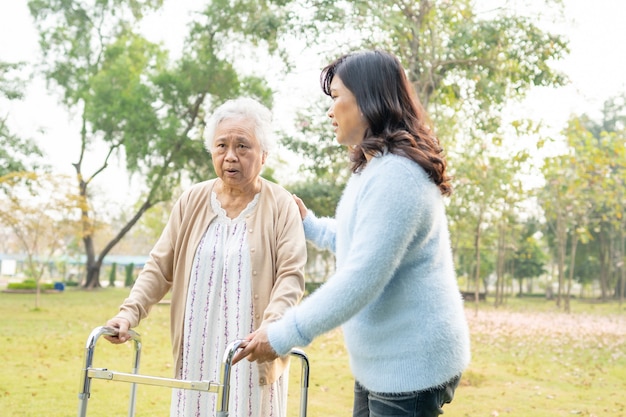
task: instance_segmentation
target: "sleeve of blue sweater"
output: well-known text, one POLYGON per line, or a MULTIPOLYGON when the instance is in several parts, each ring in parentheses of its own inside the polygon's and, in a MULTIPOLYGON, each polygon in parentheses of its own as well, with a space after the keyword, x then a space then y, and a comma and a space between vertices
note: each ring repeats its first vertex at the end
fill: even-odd
MULTIPOLYGON (((347 236, 342 241, 346 248, 337 247, 338 265, 336 272, 326 283, 297 306, 287 311, 283 318, 268 325, 268 337, 271 345, 278 354, 283 355, 296 346, 307 346, 315 337, 343 324, 380 295, 402 260, 411 241, 421 234, 419 226, 428 228, 432 220, 432 199, 439 201, 441 197, 437 188, 418 165, 404 157, 391 155, 373 159, 362 173, 358 190, 350 191, 347 187, 342 198, 346 214, 336 220, 352 224, 345 231, 347 236)), ((337 223, 337 229, 345 226, 337 223)))
POLYGON ((310 209, 307 215, 303 221, 304 230, 307 239, 321 249, 327 249, 334 253, 335 253, 335 240, 336 234, 335 219, 324 217, 318 219, 310 209))

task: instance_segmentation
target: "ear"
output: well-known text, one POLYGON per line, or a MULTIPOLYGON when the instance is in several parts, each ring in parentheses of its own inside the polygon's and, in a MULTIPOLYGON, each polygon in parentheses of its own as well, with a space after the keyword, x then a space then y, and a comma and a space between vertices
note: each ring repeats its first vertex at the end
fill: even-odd
POLYGON ((262 153, 262 165, 264 165, 266 160, 268 152, 264 151, 262 153))

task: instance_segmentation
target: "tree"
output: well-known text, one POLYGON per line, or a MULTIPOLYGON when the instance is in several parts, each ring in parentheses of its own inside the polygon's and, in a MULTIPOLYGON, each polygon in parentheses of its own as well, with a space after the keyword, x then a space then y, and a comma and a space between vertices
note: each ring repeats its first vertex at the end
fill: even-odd
MULTIPOLYGON (((537 25, 537 16, 522 13, 505 5, 489 13, 479 13, 475 3, 468 0, 403 2, 389 2, 377 0, 336 2, 327 0, 310 1, 312 12, 306 15, 313 21, 325 18, 319 30, 333 35, 332 59, 338 54, 336 44, 340 42, 339 49, 382 48, 397 55, 407 70, 407 74, 422 102, 430 115, 446 149, 457 191, 450 200, 451 224, 473 227, 470 238, 458 243, 461 247, 474 247, 474 272, 479 275, 483 230, 490 230, 504 211, 489 213, 498 200, 485 201, 485 196, 503 195, 495 188, 507 183, 497 181, 498 176, 512 178, 510 173, 498 171, 507 168, 506 161, 520 156, 522 152, 513 149, 508 155, 502 153, 510 148, 502 145, 535 131, 535 125, 513 120, 515 134, 507 134, 501 112, 507 104, 523 97, 532 86, 560 86, 566 78, 549 64, 568 53, 567 43, 561 36, 550 33, 537 25), (468 211, 475 215, 469 226, 466 219, 460 217, 468 211)), ((324 152, 310 145, 312 135, 307 135, 310 148, 290 143, 293 149, 299 150, 312 159, 324 159, 324 152)), ((557 14, 559 2, 546 2, 557 14)), ((321 148, 326 149, 327 142, 323 138, 321 148)), ((316 39, 325 39, 323 34, 316 39)))
MULTIPOLYGON (((520 167, 528 158, 527 152, 520 152, 511 158, 506 158, 490 155, 482 141, 478 141, 466 148, 464 159, 457 161, 456 174, 459 179, 455 188, 455 198, 448 207, 451 223, 452 234, 463 234, 458 237, 465 240, 462 246, 473 249, 474 298, 478 306, 481 278, 486 278, 485 272, 481 266, 483 247, 492 249, 485 256, 494 257, 492 262, 496 268, 496 305, 502 303, 506 254, 515 244, 511 233, 517 208, 524 195, 520 177, 520 167)), ((483 290, 487 293, 487 283, 485 282, 483 290)))
POLYGON ((519 295, 522 297, 523 279, 532 279, 538 277, 544 273, 547 260, 547 256, 541 246, 537 236, 539 229, 537 221, 528 221, 524 226, 520 234, 519 246, 516 248, 513 259, 514 269, 513 276, 519 280, 519 295))
POLYGON ((10 100, 23 98, 23 89, 25 80, 18 76, 18 70, 22 69, 24 63, 9 63, 0 61, 0 97, 5 97, 10 100))
MULTIPOLYGON (((334 136, 328 127, 328 122, 322 103, 317 103, 312 109, 303 111, 298 114, 296 123, 299 128, 295 134, 283 136, 283 143, 296 155, 306 155, 306 159, 302 163, 299 170, 303 179, 288 185, 288 189, 302 199, 306 206, 318 216, 334 217, 335 211, 349 175, 347 150, 336 142, 334 136), (309 137, 315 137, 318 141, 310 141, 309 137)), ((325 281, 334 269, 334 254, 329 251, 322 250, 307 242, 307 275, 313 276, 314 281, 325 281)))
MULTIPOLYGON (((543 195, 542 202, 549 226, 556 232, 554 238, 560 275, 568 272, 568 289, 575 277, 581 284, 597 280, 600 287, 602 300, 607 300, 610 286, 615 285, 615 297, 620 298, 620 287, 624 274, 624 233, 624 178, 625 172, 624 117, 624 98, 616 97, 605 104, 602 122, 596 122, 585 115, 572 117, 564 133, 567 149, 563 155, 547 160, 544 172, 548 172, 554 186, 558 181, 564 189, 565 198, 557 198, 561 193, 543 195), (565 260, 569 252, 569 266, 561 265, 565 260)), ((568 293, 565 300, 568 309, 568 293)))
MULTIPOLYGON (((298 113, 295 120, 296 132, 292 134, 284 134, 281 142, 296 155, 304 157, 298 171, 303 175, 304 181, 312 180, 325 185, 342 189, 350 174, 347 163, 348 157, 347 149, 336 142, 334 134, 330 128, 329 121, 327 114, 328 102, 311 103, 311 107, 298 113), (312 142, 311 138, 316 138, 312 142)), ((334 214, 334 207, 327 207, 326 215, 334 214)))
MULTIPOLYGON (((0 177, 13 172, 21 172, 33 170, 38 168, 41 162, 39 158, 43 155, 40 149, 33 140, 21 137, 12 132, 7 124, 7 116, 0 113, 0 177)), ((23 91, 25 80, 19 76, 19 72, 22 68, 24 64, 16 63, 8 63, 0 61, 0 98, 5 98, 9 100, 20 100, 23 96, 23 91)))
MULTIPOLYGON (((66 211, 54 205, 56 200, 43 198, 43 204, 33 206, 25 196, 42 198, 41 193, 50 189, 51 179, 44 174, 35 173, 46 166, 41 162, 42 152, 35 142, 28 138, 23 138, 12 132, 7 123, 7 116, 0 114, 0 196, 0 229, 3 235, 4 244, 13 240, 17 241, 16 250, 21 250, 26 254, 27 276, 36 282, 36 290, 35 308, 39 308, 39 285, 45 263, 41 263, 42 258, 49 258, 57 248, 58 234, 62 230, 52 220, 53 216, 66 211), (44 253, 45 245, 49 245, 44 253)), ((22 98, 25 80, 19 76, 24 64, 18 63, 8 63, 0 61, 0 99, 17 100, 22 98)))
POLYGON ((561 306, 565 281, 565 267, 568 237, 571 229, 572 208, 577 197, 576 190, 572 183, 574 176, 574 159, 569 155, 561 155, 545 159, 542 171, 547 183, 540 194, 540 201, 546 217, 547 224, 553 233, 558 277, 558 286, 556 300, 557 306, 561 306))
POLYGON ((623 301, 624 284, 626 280, 625 253, 625 239, 626 222, 624 218, 626 173, 626 138, 626 94, 607 99, 602 110, 602 118, 598 123, 584 114, 580 119, 580 123, 589 134, 578 139, 577 146, 589 155, 588 174, 590 186, 593 190, 593 212, 590 218, 589 232, 595 242, 594 246, 596 250, 594 258, 599 261, 600 271, 599 275, 603 300, 607 299, 610 286, 614 285, 614 297, 623 301))
POLYGON ((80 143, 75 169, 81 206, 82 236, 87 261, 87 276, 84 286, 88 288, 98 287, 100 270, 104 258, 150 208, 159 202, 171 199, 172 193, 185 180, 196 181, 214 176, 201 139, 203 118, 210 109, 228 98, 244 94, 256 97, 270 105, 271 94, 262 79, 253 75, 240 74, 233 66, 233 56, 241 55, 241 48, 228 55, 230 41, 250 38, 249 49, 266 40, 270 51, 275 49, 274 11, 273 2, 241 1, 234 7, 227 2, 217 1, 209 3, 191 27, 182 55, 176 62, 171 61, 162 47, 148 41, 136 31, 138 19, 161 5, 162 0, 94 0, 86 2, 59 0, 30 0, 29 6, 40 34, 40 45, 45 57, 44 72, 48 80, 62 92, 61 102, 69 110, 78 114, 80 143), (115 159, 125 162, 126 169, 143 183, 143 191, 133 213, 110 241, 97 254, 94 242, 97 198, 92 186, 96 179, 104 175, 115 159), (107 149, 99 155, 99 162, 87 165, 98 145, 107 149))
MULTIPOLYGON (((549 225, 555 232, 555 240, 557 247, 557 263, 559 278, 559 289, 557 297, 557 306, 560 306, 565 280, 565 261, 569 255, 569 264, 564 308, 569 313, 571 288, 575 273, 576 255, 579 242, 585 244, 591 240, 598 208, 603 206, 605 184, 610 176, 608 172, 612 164, 601 144, 584 125, 581 118, 573 117, 564 132, 567 143, 566 153, 546 159, 543 171, 548 183, 541 201, 549 225)), ((601 286, 604 300, 606 286, 601 278, 601 286)))
MULTIPOLYGON (((430 0, 397 2, 375 0, 361 1, 347 0, 340 3, 328 0, 310 1, 314 13, 307 14, 313 20, 325 20, 326 25, 321 25, 340 42, 340 49, 347 50, 361 47, 385 49, 400 57, 424 106, 437 118, 450 118, 449 111, 464 109, 476 125, 488 125, 493 116, 492 109, 497 109, 512 98, 522 98, 530 86, 559 86, 565 81, 563 75, 550 66, 550 62, 567 54, 567 44, 563 37, 549 33, 537 26, 537 15, 528 14, 528 10, 516 9, 503 2, 489 12, 479 13, 475 3, 469 0, 456 0, 443 2, 430 0), (338 30, 347 36, 336 37, 338 30)), ((542 13, 553 9, 556 15, 560 11, 558 1, 546 1, 547 6, 542 13)), ((336 56, 338 49, 334 47, 331 53, 336 56)))
POLYGON ((26 277, 36 282, 36 289, 35 308, 40 308, 40 282, 47 267, 65 246, 67 242, 72 240, 76 232, 76 213, 77 207, 68 187, 69 182, 67 178, 57 177, 47 174, 38 174, 30 172, 15 172, 0 177, 0 183, 6 186, 6 198, 1 199, 0 208, 0 222, 8 227, 19 243, 20 248, 26 255, 26 277))

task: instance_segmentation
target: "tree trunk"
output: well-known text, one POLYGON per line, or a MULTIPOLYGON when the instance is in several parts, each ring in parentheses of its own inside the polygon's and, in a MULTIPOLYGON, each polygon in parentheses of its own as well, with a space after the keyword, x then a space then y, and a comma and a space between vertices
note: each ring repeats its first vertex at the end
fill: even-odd
POLYGON ((41 286, 40 280, 37 280, 36 283, 36 287, 35 306, 35 310, 39 310, 40 306, 40 302, 41 286))
POLYGON ((570 255, 570 269, 568 279, 567 292, 566 292, 564 309, 566 313, 570 313, 570 300, 572 284, 574 274, 575 262, 576 250, 577 248, 578 236, 576 232, 574 232, 572 238, 572 244, 570 255))
POLYGON ((600 276, 599 276, 601 295, 601 300, 606 302, 608 295, 608 269, 607 264, 609 263, 608 258, 609 251, 607 249, 607 245, 605 233, 599 233, 599 253, 598 255, 600 267, 600 276))
POLYGON ((40 288, 41 284, 42 272, 40 272, 40 267, 36 265, 35 258, 33 254, 29 252, 26 259, 27 265, 28 270, 26 276, 34 281, 35 281, 35 304, 34 309, 39 311, 40 305, 40 295, 41 291, 40 288))
POLYGON ((567 236, 564 221, 562 217, 562 213, 557 213, 557 225, 556 229, 557 237, 557 252, 558 250, 557 259, 558 283, 556 303, 557 307, 561 307, 561 301, 563 289, 564 277, 565 256, 567 236))
POLYGON ((498 243, 497 255, 496 270, 497 279, 496 286, 495 307, 503 304, 504 297, 505 279, 505 261, 506 257, 505 238, 505 227, 501 221, 499 228, 498 243))
POLYGON ((620 281, 619 292, 619 302, 620 308, 624 302, 624 285, 626 282, 626 248, 624 248, 624 242, 625 238, 624 233, 624 224, 623 220, 620 224, 619 235, 620 255, 619 268, 621 273, 620 274, 619 283, 620 281))
POLYGON ((480 280, 480 254, 481 234, 482 212, 481 210, 478 220, 476 228, 475 237, 475 259, 476 263, 475 276, 475 313, 477 316, 479 304, 480 280))
POLYGON ((512 278, 511 281, 511 286, 507 291, 505 298, 505 304, 508 299, 508 296, 514 294, 514 287, 515 267, 515 261, 514 263, 512 259, 509 263, 510 267, 509 273, 512 278))
POLYGON ((100 288, 101 286, 99 278, 100 271, 100 267, 102 263, 100 259, 97 260, 96 258, 93 240, 92 236, 88 235, 83 238, 84 246, 85 248, 86 262, 85 266, 86 270, 86 278, 83 284, 83 288, 87 289, 91 289, 100 288))

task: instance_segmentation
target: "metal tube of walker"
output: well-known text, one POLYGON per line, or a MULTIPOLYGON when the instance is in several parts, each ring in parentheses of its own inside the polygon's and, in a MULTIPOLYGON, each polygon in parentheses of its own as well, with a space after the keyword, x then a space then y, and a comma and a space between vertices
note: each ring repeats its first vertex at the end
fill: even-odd
MULTIPOLYGON (((85 345, 84 364, 82 371, 78 399, 79 397, 78 417, 86 417, 88 401, 90 396, 91 379, 88 375, 88 370, 92 367, 95 350, 95 346, 98 339, 103 335, 111 335, 113 336, 117 334, 117 330, 111 327, 101 326, 94 329, 90 334, 85 345)), ((129 334, 135 345, 135 351, 133 369, 133 374, 138 372, 141 350, 141 337, 134 331, 129 329, 129 334)), ((133 417, 135 410, 136 384, 131 384, 131 395, 129 409, 129 417, 133 417)))
MULTIPOLYGON (((230 343, 227 347, 224 354, 220 378, 221 383, 218 391, 217 406, 217 412, 216 417, 228 417, 229 413, 230 379, 232 368, 232 361, 243 340, 237 340, 230 343)), ((301 385, 300 406, 300 417, 307 417, 309 377, 309 361, 307 356, 301 349, 292 349, 290 355, 299 357, 302 365, 301 385)))
POLYGON ((228 345, 224 353, 220 376, 220 381, 221 383, 218 391, 216 417, 228 417, 228 413, 230 388, 230 379, 232 368, 232 362, 235 354, 243 341, 241 340, 235 340, 228 345))
POLYGON ((306 417, 307 415, 308 396, 309 380, 309 361, 307 356, 303 350, 297 349, 292 349, 290 353, 292 356, 296 356, 300 358, 302 367, 301 382, 300 405, 300 417, 306 417))

